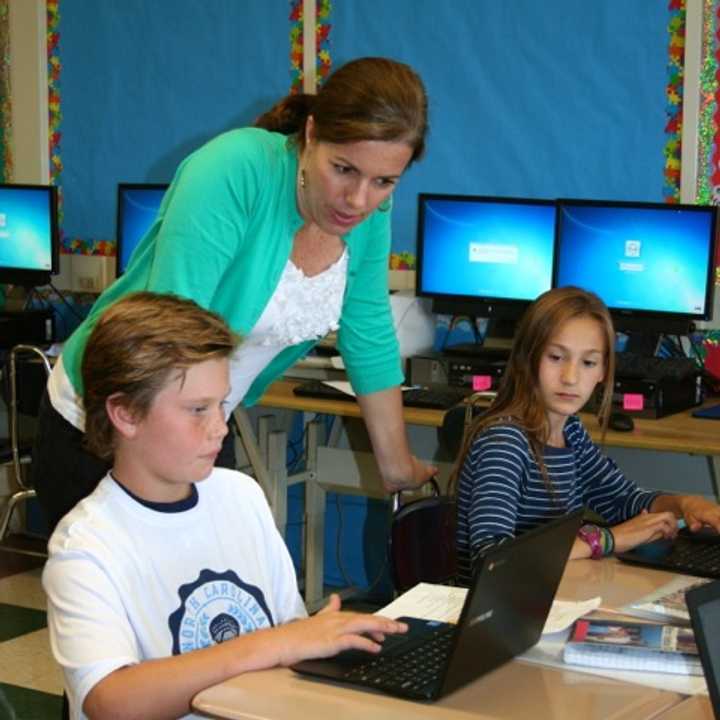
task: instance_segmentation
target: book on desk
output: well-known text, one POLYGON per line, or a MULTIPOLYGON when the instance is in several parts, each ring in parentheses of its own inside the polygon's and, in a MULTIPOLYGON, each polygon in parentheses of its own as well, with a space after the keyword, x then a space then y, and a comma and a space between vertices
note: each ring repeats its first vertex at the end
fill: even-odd
POLYGON ((563 659, 566 664, 639 671, 702 675, 703 672, 692 628, 667 624, 586 619, 580 619, 575 624, 563 651, 563 659))
POLYGON ((659 622, 664 622, 679 625, 690 625, 690 615, 685 597, 685 593, 692 588, 699 587, 711 581, 707 579, 685 575, 681 575, 635 601, 624 606, 622 612, 632 616, 659 622))

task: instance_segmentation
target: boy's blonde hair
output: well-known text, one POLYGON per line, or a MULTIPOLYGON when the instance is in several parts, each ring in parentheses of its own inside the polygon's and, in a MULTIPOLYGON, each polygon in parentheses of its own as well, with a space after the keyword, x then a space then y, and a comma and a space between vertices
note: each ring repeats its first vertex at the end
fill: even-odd
POLYGON ((219 315, 202 308, 193 301, 176 296, 145 292, 136 292, 128 295, 111 305, 102 315, 92 331, 83 355, 82 372, 86 418, 85 442, 88 450, 103 459, 111 459, 114 451, 114 428, 106 412, 106 402, 110 396, 121 394, 126 407, 139 419, 146 416, 156 395, 165 387, 172 374, 208 360, 228 358, 237 346, 238 338, 219 315))

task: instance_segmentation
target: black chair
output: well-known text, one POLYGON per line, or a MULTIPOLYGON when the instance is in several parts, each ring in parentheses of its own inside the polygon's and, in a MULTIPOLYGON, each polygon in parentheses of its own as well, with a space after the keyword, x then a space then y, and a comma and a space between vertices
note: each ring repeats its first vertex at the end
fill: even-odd
POLYGON ((454 463, 457 459, 463 444, 466 429, 474 418, 488 409, 469 402, 465 404, 455 406, 447 411, 444 416, 442 425, 438 429, 438 443, 444 459, 454 463))
POLYGON ((436 480, 431 480, 434 494, 402 504, 401 492, 393 495, 393 513, 388 542, 389 565, 395 590, 400 594, 421 582, 444 584, 453 583, 457 573, 456 545, 455 541, 456 511, 454 499, 440 494, 436 480))
MULTIPOLYGON (((0 521, 0 544, 6 539, 14 511, 19 504, 36 496, 35 492, 26 479, 25 466, 30 462, 34 431, 27 431, 22 428, 21 417, 37 417, 41 398, 44 391, 51 368, 48 358, 39 347, 28 345, 16 345, 10 350, 3 376, 3 389, 9 412, 9 437, 0 441, 0 465, 11 468, 11 475, 18 489, 9 498, 0 521)), ((2 549, 34 555, 43 554, 34 551, 6 547, 2 549)))

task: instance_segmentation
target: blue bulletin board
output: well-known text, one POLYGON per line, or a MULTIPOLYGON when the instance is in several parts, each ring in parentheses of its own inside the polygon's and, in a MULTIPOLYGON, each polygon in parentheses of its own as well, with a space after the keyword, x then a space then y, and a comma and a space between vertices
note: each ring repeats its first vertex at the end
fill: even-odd
POLYGON ((288 4, 277 0, 202 0, 60 0, 60 33, 62 133, 62 184, 64 192, 64 232, 71 237, 111 240, 114 236, 116 186, 118 182, 169 182, 179 162, 190 152, 221 131, 251 123, 257 115, 289 91, 290 83, 288 4))
POLYGON ((668 52, 668 3, 658 0, 605 0, 598 2, 515 0, 453 0, 444 3, 433 0, 366 0, 362 2, 336 2, 333 7, 332 56, 336 65, 358 55, 390 55, 411 64, 423 77, 429 94, 431 131, 426 159, 411 170, 396 192, 393 250, 414 250, 417 192, 463 193, 546 198, 577 197, 662 201, 668 52))
MULTIPOLYGON (((605 0, 598 2, 515 0, 506 3, 493 0, 405 0, 336 1, 331 5, 329 51, 333 67, 360 55, 388 55, 410 63, 423 76, 429 93, 431 130, 426 158, 410 170, 396 192, 393 250, 415 252, 416 196, 421 191, 552 198, 560 196, 650 200, 662 200, 668 49, 668 5, 660 0, 605 0)), ((115 184, 120 181, 168 182, 180 160, 210 137, 228 128, 251 123, 256 115, 290 88, 289 3, 279 0, 205 0, 62 0, 60 19, 62 74, 62 144, 65 232, 71 236, 112 239, 114 227, 115 184)))

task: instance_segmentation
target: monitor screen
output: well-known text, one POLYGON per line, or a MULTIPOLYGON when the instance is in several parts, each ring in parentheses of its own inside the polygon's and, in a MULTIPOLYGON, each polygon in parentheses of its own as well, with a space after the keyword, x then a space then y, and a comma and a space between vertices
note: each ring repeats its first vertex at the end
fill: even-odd
MULTIPOLYGON (((577 200, 559 200, 558 212, 555 281, 556 286, 576 285, 592 291, 599 295, 616 317, 634 317, 639 321, 652 319, 685 321, 709 319, 712 311, 713 267, 716 226, 716 208, 712 206, 577 200)), ((665 332, 678 332, 674 328, 665 332)))
POLYGON ((54 186, 2 184, 0 188, 0 282, 29 286, 45 285, 50 282, 51 275, 57 273, 59 268, 59 238, 57 216, 57 191, 54 186))
POLYGON ((117 256, 116 275, 120 276, 126 269, 131 256, 139 242, 151 226, 156 216, 168 184, 142 184, 120 183, 118 187, 117 222, 116 228, 117 236, 117 256))
POLYGON ((477 196, 419 194, 417 294, 434 298, 435 311, 453 314, 465 313, 486 316, 492 313, 496 305, 518 305, 524 307, 551 287, 555 236, 555 201, 477 196))

